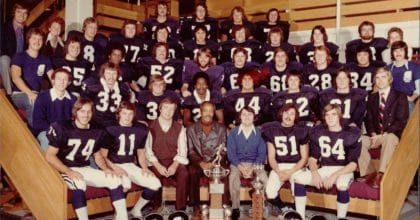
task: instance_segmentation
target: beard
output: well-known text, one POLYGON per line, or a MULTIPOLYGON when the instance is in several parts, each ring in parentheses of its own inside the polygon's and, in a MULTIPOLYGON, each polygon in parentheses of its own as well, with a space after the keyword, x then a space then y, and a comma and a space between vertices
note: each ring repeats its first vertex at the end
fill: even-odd
POLYGON ((373 39, 373 35, 362 35, 361 38, 363 40, 372 40, 373 39))

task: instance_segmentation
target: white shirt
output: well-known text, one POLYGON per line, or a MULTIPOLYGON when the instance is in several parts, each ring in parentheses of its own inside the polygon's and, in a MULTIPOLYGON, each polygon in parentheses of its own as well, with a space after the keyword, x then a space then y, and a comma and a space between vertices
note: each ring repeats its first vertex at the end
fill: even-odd
POLYGON ((53 88, 48 92, 50 92, 51 100, 54 101, 57 99, 59 100, 63 100, 65 98, 69 99, 70 101, 71 97, 70 95, 66 90, 63 96, 58 96, 57 91, 53 88))
POLYGON ((244 130, 244 127, 241 123, 239 126, 238 132, 238 136, 242 131, 244 135, 247 140, 252 133, 256 133, 255 126, 253 125, 252 124, 251 129, 247 130, 244 130))
POLYGON ((381 95, 383 92, 384 96, 383 94, 385 101, 386 101, 388 97, 391 87, 389 86, 385 89, 377 91, 379 92, 379 102, 381 98, 381 95))
POLYGON ((193 91, 193 96, 194 94, 195 99, 199 105, 203 102, 206 101, 210 101, 210 92, 207 88, 206 93, 204 100, 201 99, 196 90, 193 91))
MULTIPOLYGON (((187 159, 188 153, 186 131, 185 127, 182 126, 181 131, 178 137, 178 141, 177 145, 178 145, 177 153, 173 159, 175 162, 175 160, 179 162, 180 164, 187 165, 189 162, 188 157, 187 159)), ((151 132, 149 132, 146 141, 145 146, 146 158, 149 162, 149 166, 151 166, 153 162, 157 162, 158 160, 154 153, 152 148, 153 144, 153 138, 151 132)), ((170 128, 172 124, 172 123, 176 123, 178 122, 171 121, 171 123, 168 123, 159 117, 158 122, 161 127, 163 131, 167 132, 170 128)))

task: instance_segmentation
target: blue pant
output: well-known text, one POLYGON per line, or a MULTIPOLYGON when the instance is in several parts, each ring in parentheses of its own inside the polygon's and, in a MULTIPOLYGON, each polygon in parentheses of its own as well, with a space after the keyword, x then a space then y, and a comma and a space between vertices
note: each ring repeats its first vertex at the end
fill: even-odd
POLYGON ((7 94, 11 94, 11 86, 10 67, 11 59, 9 56, 5 55, 1 56, 0 57, 0 73, 3 85, 7 93, 7 94))
POLYGON ((47 131, 43 131, 38 134, 37 138, 43 151, 46 152, 49 145, 49 141, 46 135, 47 133, 47 131))
POLYGON ((34 104, 32 103, 30 103, 30 101, 28 97, 25 93, 21 92, 17 93, 13 93, 11 94, 11 98, 16 108, 21 109, 26 113, 27 121, 30 127, 32 127, 33 119, 33 112, 34 104))

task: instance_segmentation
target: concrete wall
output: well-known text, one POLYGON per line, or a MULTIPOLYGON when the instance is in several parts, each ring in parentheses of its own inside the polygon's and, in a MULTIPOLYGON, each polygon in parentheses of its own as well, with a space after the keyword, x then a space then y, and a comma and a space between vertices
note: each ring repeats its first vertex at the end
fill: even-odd
POLYGON ((81 31, 82 29, 83 20, 88 17, 89 17, 93 16, 93 12, 94 8, 93 0, 66 0, 65 13, 65 22, 66 26, 65 31, 66 32, 65 36, 67 36, 67 33, 72 30, 77 30, 81 31))

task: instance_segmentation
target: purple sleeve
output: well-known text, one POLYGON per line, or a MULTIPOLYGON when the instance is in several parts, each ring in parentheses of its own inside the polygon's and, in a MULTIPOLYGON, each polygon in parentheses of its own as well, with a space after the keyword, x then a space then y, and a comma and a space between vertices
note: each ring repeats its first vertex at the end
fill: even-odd
POLYGON ((15 54, 12 59, 11 61, 11 65, 15 65, 21 67, 22 69, 23 65, 23 62, 22 53, 17 53, 19 54, 15 54))
POLYGON ((361 139, 360 135, 353 137, 356 139, 357 137, 357 139, 352 145, 347 148, 347 152, 346 152, 348 156, 347 161, 350 162, 355 162, 356 164, 358 163, 358 159, 360 155, 361 151, 362 143, 361 144, 361 139))

